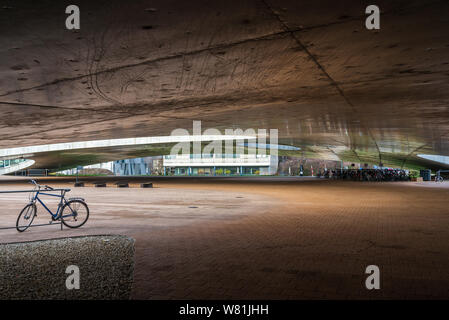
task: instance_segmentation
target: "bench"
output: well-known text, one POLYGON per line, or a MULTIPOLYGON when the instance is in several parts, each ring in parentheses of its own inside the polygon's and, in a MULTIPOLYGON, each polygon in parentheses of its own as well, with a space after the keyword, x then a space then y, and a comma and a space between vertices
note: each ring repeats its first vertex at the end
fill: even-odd
POLYGON ((140 187, 143 188, 153 188, 153 183, 151 182, 148 182, 140 184, 140 187))
POLYGON ((94 186, 97 187, 106 187, 106 183, 104 182, 93 182, 94 186))
POLYGON ((129 183, 126 181, 118 181, 120 182, 116 182, 115 185, 119 188, 127 188, 129 187, 129 183))

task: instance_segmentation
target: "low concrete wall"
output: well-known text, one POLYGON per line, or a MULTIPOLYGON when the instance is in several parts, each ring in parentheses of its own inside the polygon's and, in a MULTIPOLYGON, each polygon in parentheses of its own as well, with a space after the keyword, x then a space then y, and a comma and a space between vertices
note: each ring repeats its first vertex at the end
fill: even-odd
POLYGON ((44 240, 28 242, 0 244, 0 299, 129 299, 133 281, 134 259, 134 239, 126 236, 112 235, 90 236, 44 240), (67 272, 68 266, 76 266, 79 271, 79 289, 67 289, 67 279, 73 271, 67 272))

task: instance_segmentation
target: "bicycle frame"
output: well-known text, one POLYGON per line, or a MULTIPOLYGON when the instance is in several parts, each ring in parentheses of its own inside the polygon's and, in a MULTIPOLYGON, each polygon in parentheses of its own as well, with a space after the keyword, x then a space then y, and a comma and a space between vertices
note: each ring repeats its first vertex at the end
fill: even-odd
MULTIPOLYGON (((61 195, 54 194, 43 192, 42 192, 39 188, 31 201, 33 204, 37 201, 47 210, 54 220, 58 219, 62 217, 69 217, 74 215, 72 208, 68 205, 69 208, 72 212, 72 214, 65 215, 60 217, 60 214, 62 214, 62 209, 64 204, 67 204, 68 201, 65 199, 65 195, 67 191, 68 190, 59 190, 61 191, 61 195), (56 213, 53 213, 44 203, 39 197, 39 195, 44 195, 48 196, 57 197, 61 199, 58 205, 58 207, 56 213)), ((51 190, 45 190, 48 191, 53 191, 51 190)))

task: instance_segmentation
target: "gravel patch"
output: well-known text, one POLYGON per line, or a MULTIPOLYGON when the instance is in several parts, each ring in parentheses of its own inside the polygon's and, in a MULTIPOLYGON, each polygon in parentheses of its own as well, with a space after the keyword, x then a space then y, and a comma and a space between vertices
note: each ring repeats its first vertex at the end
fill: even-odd
POLYGON ((134 256, 134 239, 125 236, 106 235, 102 236, 88 236, 4 244, 0 244, 0 299, 129 299, 133 280, 134 256), (72 264, 79 268, 80 289, 66 289, 66 279, 73 276, 72 271, 66 274, 66 268, 72 264))

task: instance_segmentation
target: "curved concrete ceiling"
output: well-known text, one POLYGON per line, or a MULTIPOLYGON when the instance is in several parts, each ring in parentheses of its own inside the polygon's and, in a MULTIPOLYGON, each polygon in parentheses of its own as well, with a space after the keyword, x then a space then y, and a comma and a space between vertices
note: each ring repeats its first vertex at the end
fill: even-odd
POLYGON ((418 157, 428 160, 440 165, 441 166, 447 168, 449 168, 449 158, 448 156, 434 155, 418 154, 418 157))
POLYGON ((184 143, 205 142, 224 141, 229 140, 246 141, 253 140, 255 136, 249 135, 209 135, 204 134, 200 135, 191 135, 148 137, 86 141, 72 142, 0 149, 0 160, 17 159, 34 159, 23 162, 13 167, 9 167, 8 171, 4 170, 3 174, 12 172, 24 169, 32 166, 36 168, 49 169, 61 169, 70 168, 80 165, 85 165, 137 157, 145 156, 170 154, 172 147, 179 143, 184 143))
POLYGON ((191 128, 192 120, 203 120, 203 128, 279 128, 280 143, 297 146, 304 150, 315 148, 331 150, 344 149, 340 157, 362 162, 382 162, 393 157, 397 163, 407 163, 419 153, 449 155, 449 22, 447 1, 375 1, 381 9, 381 30, 365 30, 365 9, 372 1, 299 1, 295 0, 201 1, 152 1, 150 7, 147 1, 75 1, 81 11, 81 29, 73 32, 65 29, 65 9, 72 1, 30 1, 20 0, 0 8, 0 122, 1 148, 92 140, 168 135, 175 128, 191 128))
POLYGON ((96 149, 133 146, 161 144, 175 144, 181 142, 198 142, 217 141, 254 139, 255 136, 245 135, 184 135, 182 136, 173 136, 145 137, 101 140, 87 141, 72 142, 22 147, 4 149, 0 149, 0 159, 15 158, 22 158, 35 155, 41 153, 46 153, 60 151, 91 149, 96 149))

